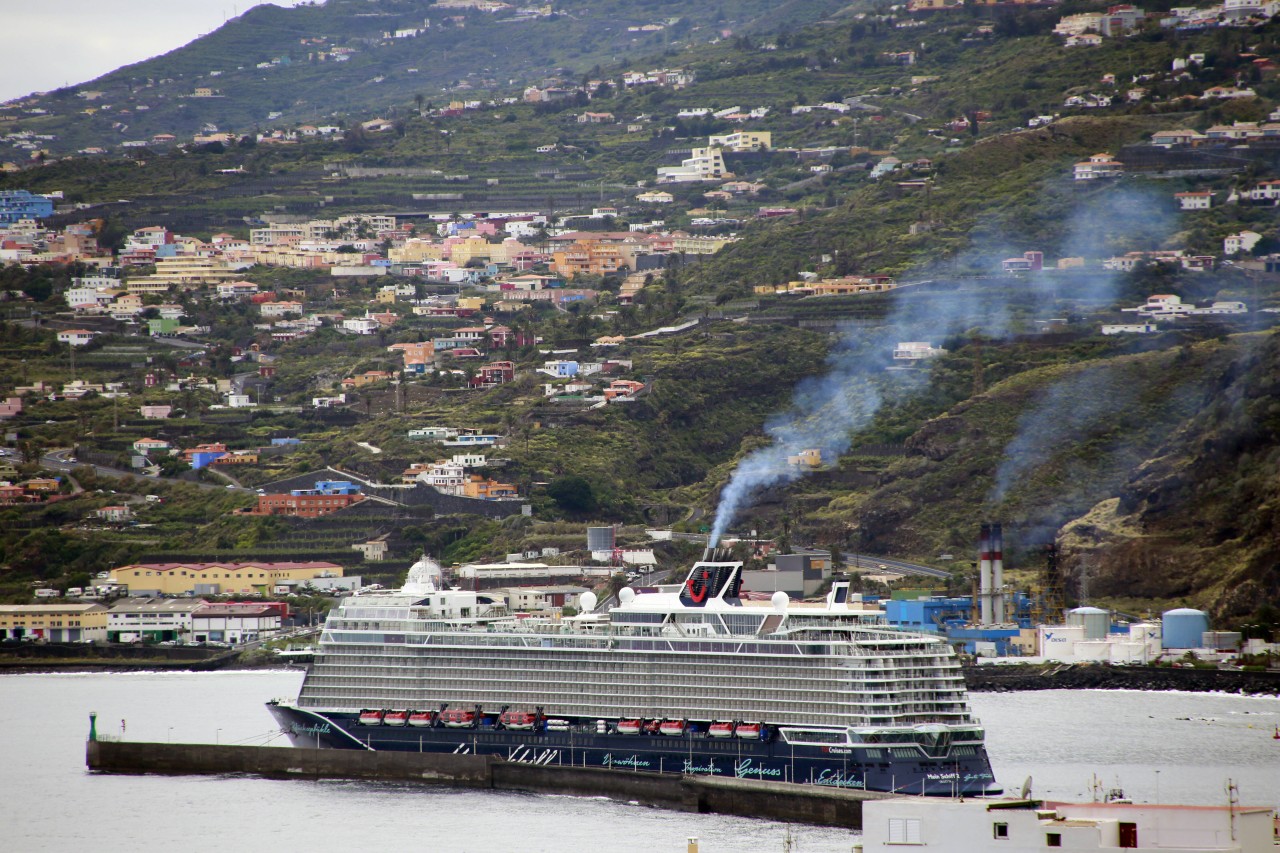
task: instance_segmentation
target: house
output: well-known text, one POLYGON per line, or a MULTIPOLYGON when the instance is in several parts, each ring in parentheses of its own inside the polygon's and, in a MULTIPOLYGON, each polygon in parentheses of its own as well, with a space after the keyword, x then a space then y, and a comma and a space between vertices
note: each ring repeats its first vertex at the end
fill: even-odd
POLYGON ((0 420, 5 420, 15 417, 23 412, 23 403, 21 397, 10 397, 0 403, 0 420))
POLYGON ((1120 177, 1123 173, 1123 164, 1116 160, 1107 152, 1092 155, 1088 160, 1074 164, 1074 179, 1078 181, 1087 180, 1120 177))
POLYGON ((95 513, 96 517, 107 522, 114 523, 125 523, 132 519, 133 514, 128 506, 118 505, 99 508, 95 513))
POLYGON ((1227 236, 1223 242, 1223 251, 1225 255, 1229 256, 1252 251, 1255 245, 1262 239, 1262 235, 1249 229, 1227 236))
POLYGON ((519 497, 515 485, 502 483, 476 475, 471 475, 463 485, 462 496, 475 499, 488 500, 514 499, 519 497))
POLYGON ((377 320, 370 317, 363 317, 359 318, 354 318, 344 319, 342 323, 342 328, 346 331, 359 335, 371 335, 376 333, 381 327, 377 320))
POLYGON ((645 383, 631 380, 615 379, 605 389, 603 393, 606 400, 612 402, 628 402, 634 400, 641 391, 646 387, 645 383))
POLYGON ((1174 197, 1179 205, 1180 210, 1186 211, 1191 210, 1206 210, 1211 208, 1214 193, 1210 191, 1190 191, 1186 192, 1175 193, 1174 197))
POLYGON ((224 455, 228 452, 226 445, 221 443, 204 443, 192 448, 182 450, 180 454, 181 458, 189 463, 193 469, 203 468, 210 464, 218 457, 224 455))
POLYGON ((165 419, 169 417, 172 411, 172 406, 168 405, 144 405, 140 407, 140 415, 145 419, 165 419))
POLYGON ((370 370, 356 376, 343 379, 341 383, 344 389, 353 389, 363 387, 381 382, 390 380, 394 378, 394 374, 387 371, 370 370))
POLYGON ((98 332, 82 329, 74 329, 72 330, 61 331, 57 333, 57 339, 60 343, 64 343, 74 346, 83 346, 91 342, 98 332))
POLYGON ((144 455, 148 455, 153 452, 169 451, 172 448, 169 442, 161 439, 143 438, 135 441, 132 445, 135 452, 144 455))
POLYGON ((645 204, 670 204, 674 202, 674 197, 671 193, 663 191, 649 191, 638 194, 635 198, 637 202, 645 204))
POLYGON ((1002 268, 1005 273, 1014 273, 1039 271, 1043 269, 1043 253, 1038 251, 1027 251, 1020 257, 1005 259, 1002 263, 1002 268))
POLYGON ((514 363, 507 361, 498 361, 483 366, 478 369, 477 373, 469 382, 471 388, 491 388, 512 381, 515 375, 514 363))
POLYGON ((935 357, 946 353, 945 349, 933 346, 928 342, 898 342, 893 351, 893 359, 900 361, 915 361, 935 357))
POLYGON ((1158 131, 1152 135, 1151 144, 1155 146, 1168 148, 1177 145, 1194 145, 1203 141, 1208 137, 1193 130, 1185 129, 1177 129, 1165 131, 1158 131))

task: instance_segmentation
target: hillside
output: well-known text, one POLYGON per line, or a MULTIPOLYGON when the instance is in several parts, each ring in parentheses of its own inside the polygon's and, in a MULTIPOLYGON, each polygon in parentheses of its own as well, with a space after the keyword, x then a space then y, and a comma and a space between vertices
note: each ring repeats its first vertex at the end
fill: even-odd
MULTIPOLYGON (((122 323, 94 318, 103 338, 69 359, 53 332, 83 321, 65 300, 73 267, 9 265, 0 379, 6 392, 33 379, 125 382, 139 400, 176 405, 182 413, 153 424, 96 395, 77 402, 34 397, 13 428, 22 435, 24 476, 38 471, 41 449, 76 446, 126 465, 133 442, 154 433, 184 444, 221 441, 243 450, 288 435, 304 444, 234 473, 250 489, 336 465, 384 483, 448 451, 406 432, 447 423, 504 434, 509 442, 489 474, 517 486, 535 519, 498 521, 388 511, 349 521, 285 525, 233 514, 250 496, 103 478, 104 487, 169 497, 149 529, 91 533, 87 517, 112 499, 89 488, 49 507, 6 506, 2 566, 25 578, 147 554, 348 553, 363 524, 456 561, 574 543, 588 521, 671 525, 692 533, 711 524, 725 486, 762 447, 824 451, 817 471, 788 470, 753 487, 730 532, 916 559, 955 568, 954 588, 966 588, 978 522, 1002 520, 1011 568, 1030 582, 1043 545, 1058 540, 1073 591, 1139 612, 1173 603, 1205 606, 1232 623, 1269 621, 1280 598, 1275 508, 1280 461, 1276 316, 1280 209, 1246 194, 1280 171, 1280 148, 1267 141, 1202 152, 1194 168, 1162 169, 1153 132, 1263 122, 1280 104, 1280 23, 1183 32, 1152 19, 1131 36, 1073 48, 1049 33, 1059 16, 1100 7, 1084 1, 1049 10, 972 10, 916 17, 882 4, 737 0, 690 8, 663 0, 557 5, 551 14, 461 11, 414 0, 332 0, 291 10, 260 6, 190 46, 88 83, 6 106, 0 132, 55 136, 0 185, 65 195, 56 226, 94 217, 101 241, 117 247, 133 229, 159 223, 186 236, 249 235, 251 226, 360 213, 393 213, 419 237, 490 211, 535 211, 551 220, 525 243, 543 251, 553 230, 645 228, 741 238, 712 255, 660 258, 625 300, 621 274, 588 277, 598 303, 499 308, 498 284, 387 277, 336 280, 326 267, 241 269, 254 285, 323 318, 309 336, 276 335, 257 304, 225 302, 200 291, 148 294, 148 310, 172 299, 201 332, 184 352, 122 323), (486 357, 512 361, 513 379, 496 387, 468 387, 480 363, 441 362, 422 375, 406 375, 389 345, 435 340, 487 317, 542 341, 494 348, 486 357), (728 153, 725 166, 749 189, 719 191, 720 183, 663 184, 669 202, 638 198, 709 136, 740 130, 773 134, 767 150, 728 153), (536 372, 557 357, 595 361, 617 357, 645 392, 625 405, 593 408, 536 372), (1154 293, 1176 295, 1189 304, 1242 300, 1248 313, 1163 321, 1157 334, 1101 335, 1154 293), (272 369, 251 383, 264 407, 224 412, 217 383, 171 392, 142 374, 250 376, 261 353, 272 369), (856 275, 891 277, 897 290, 825 297, 764 287, 856 275), (1134 168, 1115 180, 1073 180, 1073 164, 1100 152, 1132 154, 1134 168), (476 319, 415 313, 426 298, 484 297, 476 319), (687 85, 591 86, 657 67, 690 71, 687 85), (358 389, 334 412, 312 404, 366 370, 396 376, 358 389), (337 323, 373 310, 395 313, 394 324, 368 336, 345 335, 337 323), (936 356, 904 369, 891 355, 900 342, 929 342, 936 356), (1041 251, 1047 269, 1005 275, 1001 261, 1041 251), (1207 209, 1179 210, 1176 192, 1210 192, 1207 209), (1230 258, 1223 239, 1250 229, 1259 240, 1230 258), (379 285, 411 283, 412 300, 381 301, 379 285), (555 101, 523 101, 525 86, 567 90, 555 101), (1254 95, 1215 101, 1206 90, 1239 83, 1254 95), (224 141, 188 142, 209 124, 231 133, 224 141), (338 125, 330 137, 298 135, 299 126, 338 125), (680 334, 628 337, 696 320, 680 334), (91 145, 109 149, 93 156, 62 156, 91 145)), ((384 257, 403 232, 346 252, 384 257)))

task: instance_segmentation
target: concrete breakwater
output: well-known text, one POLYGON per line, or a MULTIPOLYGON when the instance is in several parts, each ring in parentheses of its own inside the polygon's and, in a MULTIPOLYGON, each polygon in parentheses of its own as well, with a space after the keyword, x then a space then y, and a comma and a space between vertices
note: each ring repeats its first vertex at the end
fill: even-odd
POLYGON ((306 779, 333 778, 426 783, 471 788, 606 797, 681 811, 709 813, 861 829, 862 801, 889 795, 756 780, 623 771, 599 768, 544 766, 507 761, 498 756, 486 756, 326 749, 147 743, 89 740, 85 760, 90 770, 104 773, 198 775, 241 773, 265 777, 306 779))
POLYGON ((976 692, 1000 692, 1060 689, 1123 689, 1157 691, 1221 692, 1261 695, 1280 695, 1280 672, 1159 667, 1144 666, 1072 665, 987 665, 965 667, 964 676, 968 690, 976 692))

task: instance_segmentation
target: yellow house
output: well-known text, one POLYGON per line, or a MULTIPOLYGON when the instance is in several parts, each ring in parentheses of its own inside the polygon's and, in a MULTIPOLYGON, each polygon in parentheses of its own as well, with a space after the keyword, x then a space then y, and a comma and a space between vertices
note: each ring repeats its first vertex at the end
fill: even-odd
POLYGON ((464 310, 481 311, 484 307, 485 301, 483 297, 475 296, 470 297, 460 297, 455 301, 456 308, 464 310))
POLYGON ((149 589, 168 595, 196 594, 196 587, 201 586, 200 594, 263 594, 282 581, 305 581, 325 577, 343 577, 343 567, 333 562, 307 562, 191 563, 135 564, 115 568, 110 574, 110 582, 127 586, 132 594, 149 589))
POLYGON ((88 642, 106 639, 108 609, 103 604, 83 602, 70 602, 59 604, 13 605, 0 605, 0 640, 30 638, 35 638, 53 642, 88 642))
POLYGON ((388 254, 391 261, 402 263, 411 263, 432 260, 436 261, 443 260, 445 249, 441 242, 419 238, 411 238, 406 240, 404 246, 391 248, 388 254))

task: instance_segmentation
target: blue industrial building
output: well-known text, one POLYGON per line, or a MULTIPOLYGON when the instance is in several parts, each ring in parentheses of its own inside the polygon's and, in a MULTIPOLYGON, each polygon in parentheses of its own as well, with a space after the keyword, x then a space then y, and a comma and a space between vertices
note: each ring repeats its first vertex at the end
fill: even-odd
POLYGON ((41 195, 36 195, 26 190, 8 190, 0 192, 0 225, 6 225, 15 223, 24 219, 38 219, 48 217, 53 214, 53 202, 48 198, 41 195))

